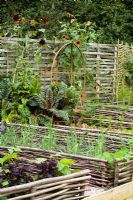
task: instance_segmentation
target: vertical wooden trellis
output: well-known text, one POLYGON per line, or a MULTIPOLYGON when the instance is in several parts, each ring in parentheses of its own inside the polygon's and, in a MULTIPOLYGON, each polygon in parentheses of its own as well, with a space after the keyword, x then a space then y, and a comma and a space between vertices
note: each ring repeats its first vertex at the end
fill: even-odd
POLYGON ((100 54, 99 56, 100 49, 98 43, 97 45, 97 53, 96 64, 97 62, 96 66, 97 64, 96 69, 96 93, 97 99, 99 99, 100 87, 100 79, 99 81, 100 73, 99 69, 100 61, 100 54))
MULTIPOLYGON (((71 76, 70 77, 70 85, 74 84, 74 76, 77 75, 82 76, 84 77, 83 82, 83 89, 85 92, 86 86, 86 70, 84 58, 82 53, 78 46, 71 42, 71 43, 64 44, 64 45, 60 47, 60 48, 55 55, 53 59, 53 62, 51 68, 51 82, 53 81, 53 77, 57 76, 56 77, 57 82, 60 81, 60 76, 67 75, 71 76), (58 60, 60 56, 62 53, 63 52, 64 52, 66 48, 67 48, 69 47, 71 48, 70 61, 70 71, 68 72, 60 72, 59 69, 61 66, 59 66, 58 60), (83 73, 82 71, 75 72, 74 69, 73 56, 72 58, 73 47, 76 47, 80 54, 80 56, 82 60, 83 66, 82 65, 83 69, 83 73), (55 68, 55 72, 54 70, 55 68)), ((79 69, 80 71, 80 67, 79 65, 79 69)))
POLYGON ((118 91, 117 87, 118 81, 118 73, 117 69, 118 63, 118 47, 116 44, 115 48, 114 61, 114 71, 113 86, 114 100, 114 101, 118 102, 118 91))

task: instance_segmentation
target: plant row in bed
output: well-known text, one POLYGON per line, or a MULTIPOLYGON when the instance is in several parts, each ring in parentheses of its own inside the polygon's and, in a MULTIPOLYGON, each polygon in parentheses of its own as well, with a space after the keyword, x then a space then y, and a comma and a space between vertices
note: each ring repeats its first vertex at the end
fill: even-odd
POLYGON ((87 106, 76 109, 75 109, 70 120, 76 122, 77 126, 79 126, 83 124, 90 126, 106 127, 110 129, 116 128, 114 129, 132 129, 133 127, 133 108, 129 106, 108 104, 102 105, 104 104, 96 103, 87 103, 86 101, 86 105, 87 106))
POLYGON ((29 126, 31 127, 20 125, 14 125, 9 128, 5 134, 1 138, 1 144, 10 145, 21 145, 33 147, 39 147, 50 150, 54 150, 68 153, 81 155, 79 160, 86 156, 84 165, 81 164, 81 169, 84 168, 91 169, 91 176, 92 174, 91 183, 93 184, 105 186, 105 187, 109 186, 118 185, 130 181, 132 176, 133 168, 133 158, 132 160, 133 152, 133 142, 132 135, 128 133, 117 133, 112 131, 108 132, 99 130, 88 129, 72 128, 65 126, 47 127, 29 126))
POLYGON ((84 189, 82 188, 89 184, 90 174, 89 176, 90 171, 88 170, 81 171, 78 169, 72 169, 72 165, 75 164, 74 160, 63 157, 60 159, 56 154, 52 154, 50 151, 48 156, 47 153, 44 152, 40 155, 36 149, 29 149, 11 148, 6 148, 0 147, 0 199, 6 199, 8 198, 17 200, 18 199, 28 199, 33 197, 36 199, 51 199, 50 195, 54 195, 54 191, 60 194, 57 194, 59 197, 61 192, 62 196, 65 193, 65 196, 68 192, 68 197, 80 199, 83 197, 83 193, 84 189), (54 177, 60 176, 60 178, 54 178, 54 177), (66 178, 66 184, 63 183, 66 178), (66 189, 66 193, 62 191, 64 190, 66 189), (52 184, 49 185, 50 181, 52 184), (33 156, 31 155, 33 151, 33 156), (29 188, 27 192, 28 186, 29 188), (75 185, 72 184, 75 183, 75 185), (68 190, 67 188, 68 184, 68 190))

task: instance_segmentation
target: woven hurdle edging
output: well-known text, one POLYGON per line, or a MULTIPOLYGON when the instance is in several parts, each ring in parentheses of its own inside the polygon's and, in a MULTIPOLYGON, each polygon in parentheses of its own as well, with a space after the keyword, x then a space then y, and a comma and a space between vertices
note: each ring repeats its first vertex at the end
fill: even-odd
MULTIPOLYGON (((82 199, 86 196, 84 196, 85 187, 89 187, 90 174, 90 170, 83 170, 79 172, 78 172, 68 175, 50 178, 41 179, 41 180, 19 185, 6 188, 0 189, 0 197, 6 196, 12 200, 28 199, 37 200, 43 199, 48 200, 55 197, 57 199, 63 199, 67 198, 68 200, 71 199, 82 199), (14 197, 9 196, 14 194, 14 197)), ((19 166, 25 164, 32 167, 34 175, 38 173, 37 169, 36 168, 36 162, 34 158, 40 157, 45 158, 50 158, 51 152, 46 152, 42 150, 38 149, 32 149, 24 147, 20 149, 23 151, 19 153, 19 157, 17 162, 19 162, 19 166)), ((5 155, 8 149, 8 148, 4 147, 0 147, 0 156, 1 156, 5 155)), ((57 159, 59 159, 58 156, 57 159)))
MULTIPOLYGON (((90 182, 93 186, 94 185, 105 187, 111 187, 123 184, 128 182, 132 180, 133 170, 133 157, 132 157, 128 160, 122 160, 116 159, 114 163, 112 168, 107 160, 100 159, 91 157, 75 155, 64 153, 59 153, 59 156, 65 156, 73 159, 78 163, 73 166, 74 168, 85 169, 90 169, 91 178, 90 182)), ((127 133, 119 133, 119 135, 112 131, 108 132, 104 131, 106 132, 102 132, 102 133, 106 135, 106 143, 109 152, 113 152, 120 149, 121 147, 121 141, 128 145, 128 141, 131 137, 131 135, 127 133)), ((75 130, 77 134, 77 136, 85 136, 86 142, 87 140, 88 146, 94 139, 96 140, 98 139, 101 133, 101 130, 95 129, 84 129, 76 128, 75 130)), ((55 132, 56 137, 58 141, 58 145, 66 145, 66 140, 67 136, 70 136, 71 127, 63 126, 57 126, 52 128, 55 132)), ((46 127, 35 126, 31 125, 32 126, 13 124, 8 125, 11 126, 16 127, 18 132, 21 132, 21 128, 28 127, 35 130, 37 134, 36 137, 36 142, 39 142, 40 137, 43 135, 48 135, 48 128, 46 127)), ((50 152, 48 151, 45 150, 45 152, 50 152)), ((43 152, 44 150, 43 150, 39 150, 43 152)))

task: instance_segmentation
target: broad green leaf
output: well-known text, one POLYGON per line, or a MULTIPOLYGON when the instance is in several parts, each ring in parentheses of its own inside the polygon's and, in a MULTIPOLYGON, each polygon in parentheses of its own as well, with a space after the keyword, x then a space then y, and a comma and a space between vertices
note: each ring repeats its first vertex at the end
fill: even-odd
POLYGON ((67 166, 65 166, 61 172, 65 175, 70 174, 71 174, 71 169, 67 166))
POLYGON ((8 169, 4 169, 5 174, 6 173, 9 173, 11 171, 8 169))
POLYGON ((61 159, 59 162, 65 165, 71 166, 72 165, 76 163, 71 159, 63 158, 65 159, 61 159))
POLYGON ((8 184, 10 183, 6 180, 2 182, 3 187, 10 185, 8 184))
POLYGON ((3 166, 4 162, 10 161, 12 159, 18 159, 18 157, 16 153, 11 154, 5 155, 1 160, 0 158, 0 162, 3 166))
POLYGON ((59 162, 58 163, 57 167, 59 171, 62 171, 63 167, 64 169, 64 164, 63 164, 59 162))

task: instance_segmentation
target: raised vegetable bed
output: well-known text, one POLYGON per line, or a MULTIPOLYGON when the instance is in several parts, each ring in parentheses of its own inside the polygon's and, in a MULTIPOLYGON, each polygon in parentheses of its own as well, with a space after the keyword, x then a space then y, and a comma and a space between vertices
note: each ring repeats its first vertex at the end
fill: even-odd
MULTIPOLYGON (((90 170, 81 170, 81 171, 67 175, 56 177, 49 178, 45 178, 40 180, 27 183, 10 187, 0 189, 0 199, 2 199, 2 197, 8 197, 6 198, 12 200, 27 199, 25 200, 32 199, 41 200, 43 199, 48 200, 53 199, 55 198, 59 200, 60 199, 83 199, 84 195, 85 187, 89 187, 90 174, 90 170)), ((39 149, 21 148, 22 151, 19 154, 18 162, 18 166, 20 166, 24 164, 26 167, 32 167, 32 175, 35 175, 34 176, 38 174, 38 170, 36 167, 36 163, 37 165, 35 158, 44 158, 51 159, 51 154, 55 153, 58 154, 55 152, 44 151, 39 149)), ((1 147, 0 148, 0 155, 2 156, 6 154, 8 150, 7 148, 1 147)), ((56 159, 62 158, 66 158, 65 155, 56 156, 56 159)), ((80 162, 76 162, 76 166, 80 168, 80 162)), ((71 157, 72 159, 72 156, 68 156, 71 157)))
POLYGON ((77 124, 77 122, 82 125, 82 123, 85 123, 89 125, 101 126, 103 127, 119 129, 123 129, 127 128, 128 129, 132 129, 133 127, 133 107, 129 107, 117 105, 107 105, 109 104, 101 105, 96 105, 90 104, 90 105, 84 108, 80 108, 76 110, 75 109, 75 113, 72 117, 72 121, 73 119, 77 124))
MULTIPOLYGON (((92 185, 94 185, 107 188, 123 184, 128 182, 132 180, 133 168, 133 157, 131 156, 130 158, 126 159, 115 159, 111 164, 108 160, 101 158, 102 159, 97 158, 84 156, 65 154, 67 153, 63 154, 60 154, 60 156, 66 156, 75 160, 77 164, 73 166, 75 167, 74 168, 86 169, 90 169, 91 171, 91 179, 90 181, 92 185)), ((106 141, 107 151, 112 153, 115 151, 120 149, 123 143, 128 146, 128 142, 131 138, 131 134, 125 133, 119 133, 119 134, 115 131, 106 132, 102 132, 106 137, 106 141)), ((71 130, 72 128, 64 126, 59 126, 57 127, 53 127, 54 133, 56 137, 58 144, 58 149, 63 146, 64 148, 66 145, 66 139, 67 137, 71 137, 71 130)), ((98 130, 88 129, 83 129, 77 128, 79 129, 74 129, 77 134, 78 139, 81 135, 82 136, 86 142, 88 146, 95 140, 97 143, 99 137, 101 133, 101 131, 97 129, 98 130)), ((47 138, 48 134, 48 128, 46 127, 30 126, 31 130, 34 129, 36 133, 36 137, 34 143, 35 141, 36 145, 40 143, 40 138, 45 135, 47 138)), ((19 125, 13 125, 14 127, 16 126, 18 132, 20 133, 22 127, 26 127, 27 126, 19 125)), ((40 150, 40 152, 45 152, 45 154, 49 154, 49 151, 40 150)), ((34 153, 32 153, 33 157, 34 153)))

